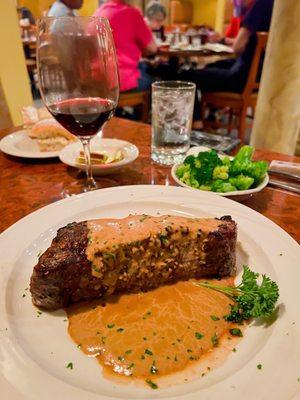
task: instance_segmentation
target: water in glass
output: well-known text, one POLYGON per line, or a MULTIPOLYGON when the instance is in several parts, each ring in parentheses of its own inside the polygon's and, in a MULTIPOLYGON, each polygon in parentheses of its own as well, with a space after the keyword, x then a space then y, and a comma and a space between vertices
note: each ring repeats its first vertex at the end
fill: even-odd
POLYGON ((195 95, 195 87, 194 83, 173 81, 167 82, 157 82, 153 84, 152 89, 152 159, 156 162, 167 165, 171 165, 178 162, 182 162, 190 146, 190 137, 195 95))

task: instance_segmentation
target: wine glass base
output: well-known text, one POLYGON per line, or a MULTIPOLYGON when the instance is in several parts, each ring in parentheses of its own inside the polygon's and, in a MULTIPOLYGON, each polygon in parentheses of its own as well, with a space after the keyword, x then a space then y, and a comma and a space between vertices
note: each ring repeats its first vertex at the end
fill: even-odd
POLYGON ((76 181, 64 186, 62 191, 61 194, 63 198, 66 198, 74 196, 80 194, 85 193, 99 189, 100 187, 96 184, 93 186, 87 186, 85 181, 76 181))

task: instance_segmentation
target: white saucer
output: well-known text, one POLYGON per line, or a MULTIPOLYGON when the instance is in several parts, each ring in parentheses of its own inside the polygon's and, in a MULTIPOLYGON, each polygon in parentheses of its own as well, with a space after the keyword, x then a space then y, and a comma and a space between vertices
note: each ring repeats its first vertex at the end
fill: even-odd
MULTIPOLYGON (((106 175, 110 174, 131 163, 138 157, 139 151, 137 147, 131 143, 123 140, 115 139, 104 139, 96 137, 91 140, 91 152, 98 152, 115 153, 120 150, 125 158, 117 162, 106 164, 93 165, 92 169, 94 175, 106 175)), ((77 142, 67 146, 60 152, 59 157, 62 162, 70 166, 83 170, 86 168, 84 164, 81 164, 76 161, 79 154, 82 149, 81 143, 77 142)))

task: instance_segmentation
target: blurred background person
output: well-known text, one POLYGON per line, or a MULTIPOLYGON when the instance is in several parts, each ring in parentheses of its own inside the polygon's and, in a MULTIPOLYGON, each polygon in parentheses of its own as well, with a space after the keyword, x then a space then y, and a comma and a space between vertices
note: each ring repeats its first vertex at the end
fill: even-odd
POLYGON ((76 10, 80 9, 81 8, 83 4, 83 0, 56 0, 51 7, 48 13, 48 16, 51 17, 72 16, 76 16, 77 14, 76 10))
POLYGON ((215 31, 209 34, 209 41, 214 43, 216 42, 220 42, 227 45, 232 45, 235 39, 238 34, 240 28, 244 17, 253 4, 254 0, 232 0, 233 6, 233 14, 231 17, 230 22, 225 31, 224 37, 222 39, 222 35, 215 31))
POLYGON ((158 38, 162 40, 163 41, 165 40, 164 29, 164 24, 166 20, 167 14, 167 12, 165 6, 160 3, 159 1, 154 0, 149 2, 148 2, 145 9, 145 20, 147 24, 152 31, 156 36, 158 38))
POLYGON ((94 14, 94 16, 107 17, 111 26, 115 44, 119 68, 120 84, 120 91, 139 90, 144 90, 149 89, 152 83, 152 79, 147 74, 143 75, 143 71, 139 70, 138 65, 141 58, 142 54, 147 55, 156 54, 157 47, 154 41, 152 33, 145 21, 140 11, 136 8, 130 5, 128 1, 122 0, 109 0, 100 6, 94 14))
POLYGON ((19 19, 22 20, 28 20, 31 25, 34 25, 35 23, 35 19, 30 9, 26 7, 19 7, 17 8, 19 19))
MULTIPOLYGON (((237 56, 236 59, 230 59, 210 64, 200 70, 191 70, 180 73, 178 78, 196 83, 197 89, 203 92, 234 92, 241 93, 246 83, 257 43, 257 38, 256 34, 261 31, 265 32, 269 31, 272 14, 274 0, 255 0, 243 19, 238 34, 233 43, 233 50, 237 56)), ((200 104, 195 100, 195 106, 194 119, 199 122, 199 126, 201 129, 200 112, 200 104)), ((193 126, 197 130, 197 121, 193 126)))

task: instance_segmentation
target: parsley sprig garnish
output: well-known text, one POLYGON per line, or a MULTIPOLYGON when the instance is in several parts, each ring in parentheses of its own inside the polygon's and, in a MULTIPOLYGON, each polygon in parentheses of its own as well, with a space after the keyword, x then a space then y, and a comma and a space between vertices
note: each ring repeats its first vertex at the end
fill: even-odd
POLYGON ((273 281, 265 275, 262 275, 262 280, 260 284, 256 281, 260 274, 251 271, 247 265, 243 265, 243 270, 242 281, 237 287, 216 285, 206 282, 198 282, 196 285, 212 289, 225 294, 234 300, 235 304, 231 306, 231 312, 223 318, 228 321, 240 323, 244 320, 248 320, 252 318, 265 317, 269 317, 274 311, 279 295, 279 289, 277 283, 273 281))

